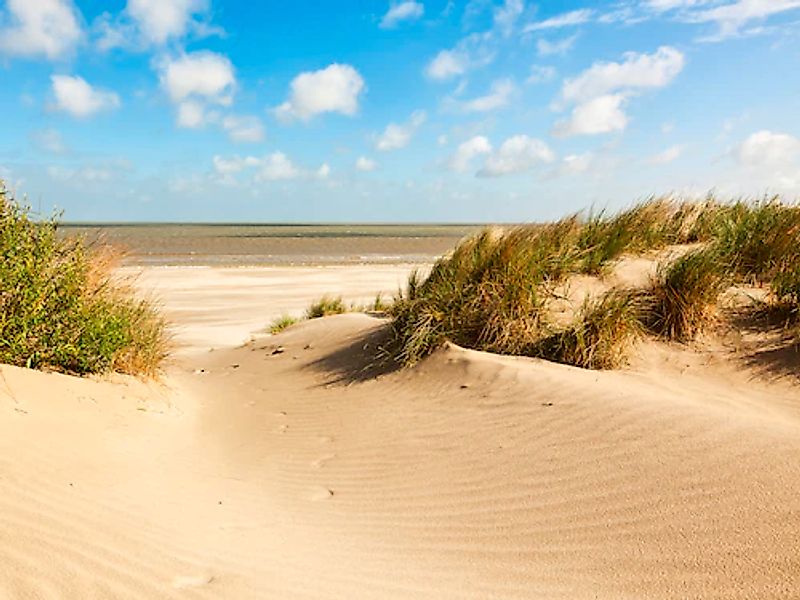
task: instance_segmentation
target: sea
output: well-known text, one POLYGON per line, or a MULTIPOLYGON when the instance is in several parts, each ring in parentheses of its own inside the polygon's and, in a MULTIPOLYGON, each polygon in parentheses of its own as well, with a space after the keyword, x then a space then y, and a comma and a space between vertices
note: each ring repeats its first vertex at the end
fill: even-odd
POLYGON ((63 236, 84 236, 90 243, 112 244, 124 253, 123 264, 149 266, 246 266, 384 264, 427 264, 446 253, 456 245, 460 239, 481 229, 483 225, 414 224, 196 224, 62 223, 59 228, 63 236))

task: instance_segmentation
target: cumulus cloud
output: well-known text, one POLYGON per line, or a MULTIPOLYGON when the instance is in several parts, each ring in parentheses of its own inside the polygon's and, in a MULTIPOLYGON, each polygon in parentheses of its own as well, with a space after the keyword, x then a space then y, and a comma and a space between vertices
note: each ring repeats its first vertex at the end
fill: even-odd
POLYGON ((458 172, 464 172, 470 169, 473 158, 491 153, 492 149, 491 144, 487 138, 483 136, 474 136, 459 145, 454 153, 450 158, 448 162, 448 167, 452 170, 458 172))
POLYGON ((555 154, 544 141, 524 135, 516 135, 505 140, 499 148, 488 157, 482 169, 476 174, 481 177, 496 177, 526 172, 541 164, 552 163, 555 159, 555 154))
POLYGON ((359 156, 355 163, 356 169, 363 172, 369 172, 374 171, 377 167, 377 163, 373 160, 364 156, 359 156))
POLYGON ((682 145, 674 145, 655 155, 650 157, 647 162, 653 165, 661 165, 670 163, 678 159, 682 155, 684 148, 682 145))
POLYGON ((262 121, 258 117, 249 115, 242 116, 230 115, 222 118, 222 126, 232 141, 243 143, 255 143, 262 142, 265 137, 264 127, 262 121))
POLYGON ((230 182, 236 181, 233 177, 248 170, 252 174, 253 181, 258 183, 299 179, 311 180, 316 179, 324 179, 329 176, 331 169, 327 163, 323 163, 318 169, 312 170, 299 167, 283 152, 277 151, 261 157, 251 156, 235 156, 227 158, 219 155, 213 156, 213 165, 216 172, 225 180, 230 182))
POLYGON ((622 62, 598 62, 576 77, 564 80, 556 108, 562 108, 571 104, 577 104, 572 110, 571 117, 556 124, 554 134, 562 136, 599 134, 622 130, 627 126, 628 118, 622 109, 626 101, 632 96, 644 90, 657 89, 669 85, 683 69, 685 62, 683 54, 674 48, 665 46, 650 54, 630 52, 625 54, 622 62))
POLYGON ((102 111, 111 110, 119 107, 121 103, 118 95, 113 92, 93 87, 80 76, 52 75, 51 79, 54 102, 52 106, 54 110, 64 112, 78 118, 86 118, 102 111))
POLYGON ((566 137, 576 135, 592 135, 624 130, 629 122, 622 108, 626 98, 620 94, 612 94, 598 97, 578 105, 573 109, 570 118, 557 122, 553 130, 553 134, 559 137, 566 137))
POLYGON ((179 40, 192 33, 200 37, 207 35, 222 33, 219 28, 211 26, 208 22, 210 4, 209 0, 128 0, 125 9, 115 17, 106 12, 97 17, 93 25, 93 29, 97 39, 97 45, 102 51, 117 47, 133 49, 165 45, 171 41, 179 40))
POLYGON ((543 39, 537 40, 536 46, 538 55, 541 56, 564 55, 572 49, 578 37, 578 33, 560 40, 550 41, 543 39))
POLYGON ((412 21, 421 18, 424 14, 424 4, 411 0, 400 2, 392 5, 382 19, 379 26, 385 29, 390 29, 395 27, 400 23, 404 21, 412 21))
POLYGON ((428 77, 435 80, 445 80, 462 74, 466 72, 470 65, 468 54, 458 50, 441 50, 428 65, 425 72, 428 77))
POLYGON ((465 112, 486 112, 507 106, 512 95, 515 92, 516 88, 512 80, 508 79, 501 79, 493 82, 488 94, 460 103, 461 109, 465 112))
POLYGON ((796 191, 800 191, 800 140, 791 134, 762 130, 752 134, 733 150, 733 155, 737 161, 745 170, 747 177, 747 182, 751 187, 754 183, 773 188, 796 191))
POLYGON ((44 57, 51 60, 62 58, 74 51, 83 37, 78 10, 71 0, 8 0, 5 13, 0 10, 0 24, 4 24, 0 29, 0 54, 28 57, 44 57))
POLYGON ((415 133, 424 123, 427 117, 425 111, 415 111, 405 124, 390 123, 378 137, 376 141, 376 148, 381 151, 387 151, 399 149, 407 146, 415 133))
POLYGON ((663 46, 652 54, 630 52, 625 54, 623 62, 598 62, 575 78, 565 80, 560 95, 565 102, 584 101, 618 90, 630 91, 666 87, 682 70, 685 63, 684 55, 673 47, 663 46))
POLYGON ((230 105, 236 84, 233 65, 226 56, 208 51, 197 51, 166 60, 162 63, 160 77, 161 85, 173 102, 178 103, 193 97, 209 102, 224 105, 230 105))
POLYGON ((358 71, 350 65, 334 63, 323 69, 311 72, 304 72, 294 78, 290 85, 291 91, 288 100, 275 109, 275 115, 286 123, 296 119, 307 121, 319 114, 331 112, 352 116, 358 112, 360 94, 365 90, 365 83, 358 71))
POLYGON ((543 30, 560 28, 578 25, 588 22, 594 14, 592 10, 588 9, 580 9, 558 15, 545 20, 529 24, 522 29, 524 33, 543 30))

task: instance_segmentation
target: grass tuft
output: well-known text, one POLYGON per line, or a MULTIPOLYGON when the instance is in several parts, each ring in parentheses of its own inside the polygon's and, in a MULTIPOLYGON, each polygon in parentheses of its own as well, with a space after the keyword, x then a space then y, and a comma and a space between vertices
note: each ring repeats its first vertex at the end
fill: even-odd
POLYGON ((299 318, 288 315, 283 315, 273 320, 268 329, 269 333, 274 335, 281 332, 300 321, 299 318))
POLYGON ((589 369, 611 369, 619 367, 627 363, 627 352, 632 343, 638 338, 642 330, 639 318, 640 304, 638 295, 628 290, 613 289, 596 299, 587 298, 570 326, 552 333, 537 341, 527 354, 561 363, 589 369))
POLYGON ((333 315, 347 313, 348 309, 345 305, 341 297, 334 297, 325 295, 314 302, 307 308, 305 316, 308 319, 318 318, 333 315))
POLYGON ((642 292, 644 325, 652 332, 667 339, 679 341, 688 341, 693 339, 713 321, 714 310, 718 297, 727 288, 729 280, 725 261, 712 249, 705 248, 689 252, 671 261, 661 263, 648 288, 642 292))

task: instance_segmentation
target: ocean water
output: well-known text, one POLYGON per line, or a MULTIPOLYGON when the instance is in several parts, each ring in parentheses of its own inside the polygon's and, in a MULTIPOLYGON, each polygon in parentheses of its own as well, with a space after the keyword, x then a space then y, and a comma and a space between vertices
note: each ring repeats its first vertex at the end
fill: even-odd
POLYGON ((61 234, 67 236, 82 235, 92 242, 99 240, 121 248, 126 252, 125 265, 222 265, 233 266, 258 265, 300 265, 428 263, 450 250, 463 237, 480 229, 480 225, 358 225, 336 224, 325 225, 237 224, 61 224, 61 234))

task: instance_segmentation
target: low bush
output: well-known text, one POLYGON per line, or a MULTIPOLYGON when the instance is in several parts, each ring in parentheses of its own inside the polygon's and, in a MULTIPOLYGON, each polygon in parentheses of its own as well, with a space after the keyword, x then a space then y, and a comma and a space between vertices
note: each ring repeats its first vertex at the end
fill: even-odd
POLYGON ((7 193, 0 182, 0 345, 0 363, 81 374, 117 371, 133 374, 153 375, 166 354, 166 339, 164 322, 149 302, 135 298, 132 289, 113 278, 113 263, 102 250, 88 246, 82 239, 62 239, 58 236, 56 219, 37 221, 7 193))
POLYGON ((305 317, 309 319, 316 318, 345 313, 348 310, 341 297, 333 297, 325 295, 310 305, 306 311, 305 317))

